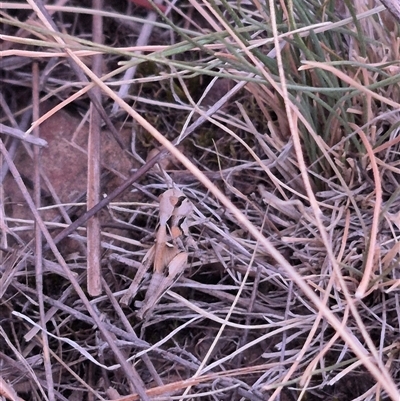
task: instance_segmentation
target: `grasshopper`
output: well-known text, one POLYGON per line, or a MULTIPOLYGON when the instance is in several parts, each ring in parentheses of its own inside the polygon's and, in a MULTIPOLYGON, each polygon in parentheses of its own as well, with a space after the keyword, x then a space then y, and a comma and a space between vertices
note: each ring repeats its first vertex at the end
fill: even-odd
POLYGON ((160 196, 159 213, 159 225, 156 234, 155 244, 151 247, 144 257, 142 264, 129 288, 120 301, 121 304, 128 305, 137 292, 140 284, 151 265, 153 265, 153 273, 142 305, 137 314, 138 318, 143 319, 154 307, 162 296, 171 286, 184 270, 186 266, 188 256, 186 252, 179 250, 182 248, 181 235, 188 235, 188 227, 186 218, 192 211, 192 204, 180 190, 174 188, 166 191, 160 196), (172 240, 172 244, 167 241, 172 240))

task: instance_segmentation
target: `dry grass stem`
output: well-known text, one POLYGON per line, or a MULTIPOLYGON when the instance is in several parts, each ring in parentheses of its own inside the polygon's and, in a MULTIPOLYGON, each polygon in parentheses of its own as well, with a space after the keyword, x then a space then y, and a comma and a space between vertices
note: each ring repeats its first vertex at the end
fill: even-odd
MULTIPOLYGON (((90 124, 88 142, 88 158, 87 193, 87 209, 90 210, 100 201, 101 195, 101 127, 102 120, 99 112, 92 102, 91 104, 90 111, 90 124)), ((88 220, 87 225, 87 286, 89 295, 93 297, 100 295, 102 291, 101 286, 101 228, 99 216, 95 215, 88 220)), ((92 22, 93 26, 92 30, 93 42, 102 44, 103 40, 103 28, 102 17, 94 14, 92 22)), ((92 62, 92 69, 94 74, 101 76, 103 59, 101 54, 93 55, 92 62)), ((95 87, 91 90, 98 103, 101 103, 101 93, 99 87, 95 87)), ((100 10, 104 7, 102 0, 93 0, 93 8, 100 10)))

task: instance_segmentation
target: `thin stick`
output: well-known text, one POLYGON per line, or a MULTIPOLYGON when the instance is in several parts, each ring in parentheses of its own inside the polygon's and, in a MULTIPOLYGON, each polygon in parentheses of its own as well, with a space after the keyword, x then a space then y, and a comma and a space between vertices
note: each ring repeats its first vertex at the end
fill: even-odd
MULTIPOLYGON (((88 168, 87 191, 87 210, 89 210, 99 202, 100 198, 101 138, 101 115, 91 102, 90 111, 90 125, 88 145, 88 168)), ((87 221, 87 289, 90 296, 94 297, 101 295, 101 246, 100 241, 101 235, 100 218, 96 215, 87 221)), ((102 25, 102 17, 94 13, 92 22, 93 42, 101 44, 103 42, 102 25)), ((97 76, 101 76, 102 72, 102 54, 95 54, 92 59, 92 70, 97 76)), ((95 86, 91 91, 93 95, 101 105, 101 92, 99 87, 95 86)), ((93 9, 102 10, 102 0, 93 0, 93 9)))
MULTIPOLYGON (((37 292, 40 316, 40 320, 42 327, 45 327, 45 313, 43 295, 43 260, 42 253, 43 249, 42 244, 42 234, 39 225, 35 221, 35 258, 36 288, 37 292)), ((42 330, 43 355, 49 401, 55 401, 54 385, 53 378, 51 361, 47 334, 42 330)), ((40 167, 40 150, 36 145, 33 152, 34 160, 34 199, 36 208, 40 208, 41 202, 41 190, 40 167)), ((34 62, 32 68, 32 90, 33 112, 33 119, 37 119, 39 116, 39 89, 40 85, 39 78, 39 70, 37 62, 34 62)), ((39 138, 39 126, 33 132, 34 138, 39 138)))
MULTIPOLYGON (((377 239, 378 232, 379 218, 381 212, 382 198, 382 184, 376 160, 372 147, 367 138, 364 132, 360 129, 359 135, 367 151, 369 157, 374 179, 375 189, 375 201, 373 217, 370 234, 368 251, 364 269, 363 276, 355 295, 356 299, 362 299, 364 296, 367 289, 368 285, 372 279, 372 275, 374 267, 374 262, 375 246, 377 239)), ((350 124, 351 128, 356 128, 354 124, 350 124)))
POLYGON ((29 143, 39 146, 47 146, 47 141, 38 137, 35 137, 31 135, 25 135, 24 131, 21 130, 17 128, 13 128, 0 123, 0 131, 2 134, 6 134, 26 142, 29 143))

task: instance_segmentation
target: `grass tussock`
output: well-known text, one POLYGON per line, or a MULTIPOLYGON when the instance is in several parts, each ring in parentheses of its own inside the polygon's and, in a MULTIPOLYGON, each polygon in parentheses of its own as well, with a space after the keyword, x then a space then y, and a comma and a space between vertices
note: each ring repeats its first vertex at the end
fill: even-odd
POLYGON ((2 3, 0 64, 1 188, 0 208, 1 252, 0 398, 15 400, 279 400, 398 400, 399 374, 399 166, 399 25, 383 6, 373 2, 327 1, 164 1, 157 9, 152 1, 67 1, 50 4, 29 0, 25 3, 2 3), (146 261, 160 226, 159 196, 172 187, 181 190, 192 205, 192 212, 175 224, 179 237, 170 234, 168 247, 188 253, 184 271, 143 320, 137 317, 151 279, 151 266, 133 300, 127 306, 119 302, 146 261))

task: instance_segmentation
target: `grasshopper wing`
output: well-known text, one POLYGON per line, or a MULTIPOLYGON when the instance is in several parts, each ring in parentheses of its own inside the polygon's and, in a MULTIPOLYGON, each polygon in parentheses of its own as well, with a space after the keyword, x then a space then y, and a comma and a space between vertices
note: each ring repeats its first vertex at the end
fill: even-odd
POLYGON ((187 263, 187 252, 181 252, 174 256, 167 266, 168 270, 166 275, 160 272, 154 271, 151 281, 147 290, 146 295, 141 308, 138 312, 137 315, 139 319, 143 319, 154 307, 162 296, 173 284, 183 272, 187 263))

